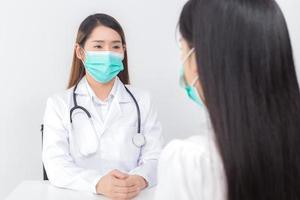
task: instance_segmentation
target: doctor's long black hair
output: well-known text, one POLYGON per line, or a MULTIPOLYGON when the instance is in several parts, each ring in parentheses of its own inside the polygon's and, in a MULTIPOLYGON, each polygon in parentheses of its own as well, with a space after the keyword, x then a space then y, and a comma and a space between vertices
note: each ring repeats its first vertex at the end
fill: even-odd
POLYGON ((185 4, 180 17, 179 26, 182 37, 188 42, 190 47, 195 47, 198 70, 207 106, 216 137, 218 148, 223 161, 227 184, 227 200, 300 200, 300 94, 296 76, 291 45, 286 23, 280 8, 274 0, 190 0, 185 4))
MULTIPOLYGON (((125 36, 124 32, 121 26, 116 19, 106 14, 100 13, 96 14, 94 14, 89 16, 80 24, 76 39, 76 44, 78 44, 83 47, 85 43, 88 38, 94 29, 98 26, 104 26, 112 29, 116 31, 120 36, 122 41, 122 45, 126 47, 126 43, 125 36)), ((76 51, 74 47, 74 49, 73 58, 70 77, 69 79, 68 88, 70 88, 80 81, 80 80, 85 74, 85 69, 83 64, 81 60, 76 56, 76 51)), ((122 83, 127 84, 129 84, 130 80, 129 81, 128 62, 127 51, 125 48, 123 62, 124 70, 119 73, 118 76, 122 82, 122 83)))

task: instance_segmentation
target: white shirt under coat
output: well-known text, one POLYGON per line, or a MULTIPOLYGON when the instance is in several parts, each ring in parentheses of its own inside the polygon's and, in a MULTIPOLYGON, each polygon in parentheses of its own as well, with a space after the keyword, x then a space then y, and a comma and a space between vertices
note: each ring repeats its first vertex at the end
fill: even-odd
POLYGON ((90 112, 97 135, 88 130, 86 123, 90 123, 87 117, 78 109, 73 115, 73 129, 70 122, 70 109, 74 106, 72 95, 73 91, 73 87, 59 94, 54 95, 48 98, 44 119, 44 134, 42 158, 50 182, 55 186, 77 190, 88 191, 96 193, 95 186, 102 176, 107 174, 110 170, 117 169, 132 174, 139 175, 145 178, 150 187, 156 184, 157 163, 163 144, 163 138, 161 132, 161 126, 157 118, 157 114, 152 104, 150 97, 148 93, 129 86, 127 86, 137 100, 141 111, 141 131, 146 138, 146 145, 141 148, 136 147, 132 142, 132 138, 137 132, 137 114, 136 107, 132 99, 126 90, 122 82, 116 77, 114 85, 110 95, 103 105, 97 107, 97 103, 102 103, 96 97, 84 77, 79 83, 76 90, 76 94, 78 105, 82 106, 90 112), (94 147, 96 149, 95 153, 91 153, 94 147), (75 135, 73 130, 77 130, 75 135))

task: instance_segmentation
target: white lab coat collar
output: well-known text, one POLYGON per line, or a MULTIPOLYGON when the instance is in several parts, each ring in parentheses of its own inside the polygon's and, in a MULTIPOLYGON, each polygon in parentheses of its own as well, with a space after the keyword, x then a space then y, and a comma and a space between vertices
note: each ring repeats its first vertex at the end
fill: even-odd
MULTIPOLYGON (((112 95, 117 99, 119 103, 127 103, 131 101, 131 98, 126 90, 124 85, 119 78, 120 77, 116 77, 115 80, 115 82, 112 90, 110 94, 111 95, 112 95)), ((85 76, 79 81, 75 94, 80 95, 88 96, 89 94, 92 98, 94 94, 95 96, 94 92, 91 94, 88 89, 86 84, 88 84, 86 79, 85 76)))

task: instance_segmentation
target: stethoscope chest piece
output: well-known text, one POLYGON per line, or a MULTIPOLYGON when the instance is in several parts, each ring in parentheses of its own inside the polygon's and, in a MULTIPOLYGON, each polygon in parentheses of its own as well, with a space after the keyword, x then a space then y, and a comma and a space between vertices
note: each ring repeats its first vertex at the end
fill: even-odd
POLYGON ((145 145, 146 144, 146 140, 144 135, 140 133, 136 133, 132 138, 132 141, 135 146, 139 148, 145 145))

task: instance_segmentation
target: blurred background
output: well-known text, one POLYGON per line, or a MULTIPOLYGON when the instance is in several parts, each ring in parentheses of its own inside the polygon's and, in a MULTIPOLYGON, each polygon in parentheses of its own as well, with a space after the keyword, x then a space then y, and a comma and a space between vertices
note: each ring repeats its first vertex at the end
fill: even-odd
MULTIPOLYGON (((179 69, 181 65, 180 52, 176 39, 176 31, 177 21, 182 7, 186 0, 153 0, 149 1, 133 0, 53 0, 49 1, 43 0, 12 0, 8 1, 0 0, 0 90, 1 94, 0 105, 0 200, 5 197, 23 180, 42 180, 41 143, 40 124, 42 123, 46 100, 48 96, 66 89, 77 30, 82 20, 91 14, 102 13, 110 14, 120 22, 124 29, 127 39, 127 48, 129 56, 129 67, 132 85, 147 90, 151 93, 157 107, 165 136, 167 142, 174 138, 183 138, 205 130, 204 111, 198 108, 185 95, 178 83, 179 69)), ((300 76, 300 0, 277 0, 286 17, 292 41, 297 69, 298 81, 300 76)))

